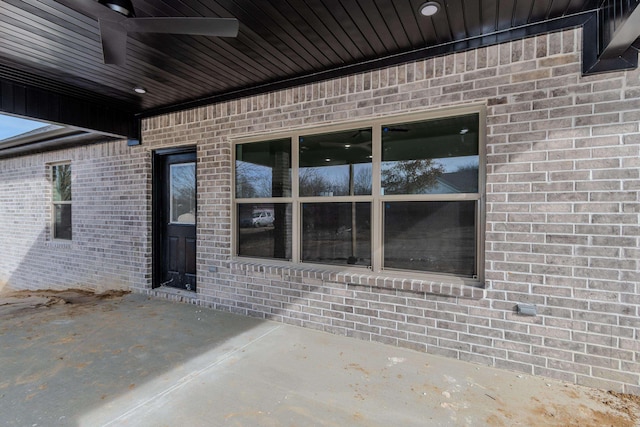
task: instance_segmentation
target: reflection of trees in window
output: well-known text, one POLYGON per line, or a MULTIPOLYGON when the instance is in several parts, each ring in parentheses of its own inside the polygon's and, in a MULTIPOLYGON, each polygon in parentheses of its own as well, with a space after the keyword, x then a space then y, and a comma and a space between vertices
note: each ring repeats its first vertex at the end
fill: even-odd
POLYGON ((195 194, 195 189, 193 185, 195 182, 195 166, 192 164, 188 165, 182 165, 174 168, 173 173, 173 179, 174 191, 177 191, 180 195, 195 194))
POLYGON ((71 240, 72 236, 72 215, 71 164, 64 164, 62 165, 55 165, 52 167, 53 191, 53 238, 71 240))
POLYGON ((331 182, 331 190, 329 190, 333 192, 333 195, 350 195, 349 188, 349 174, 335 174, 331 182))
POLYGON ((434 186, 437 182, 437 178, 443 174, 444 170, 442 166, 437 164, 431 159, 420 159, 418 160, 406 160, 394 162, 393 165, 383 170, 382 175, 383 186, 386 194, 416 194, 420 193, 424 190, 434 186))
POLYGON ((478 168, 479 170, 478 164, 470 163, 469 164, 463 165, 459 167, 456 171, 456 173, 464 173, 469 175, 469 180, 477 180, 478 168))
POLYGON ((71 169, 70 165, 57 165, 53 167, 54 181, 54 200, 59 201, 71 201, 71 169))
POLYGON ((236 189, 237 197, 257 197, 255 188, 253 187, 253 183, 257 181, 252 177, 254 174, 252 170, 255 165, 252 165, 249 163, 238 161, 236 164, 236 189))
POLYGON ((174 165, 171 169, 171 185, 173 201, 175 209, 174 214, 176 217, 185 213, 194 213, 195 211, 196 190, 195 185, 195 164, 185 164, 181 165, 174 165))
POLYGON ((268 167, 243 161, 236 161, 236 197, 245 198, 271 197, 272 193, 272 169, 268 167))
POLYGON ((331 191, 332 183, 320 173, 320 170, 316 168, 301 168, 299 172, 299 190, 301 196, 314 196, 331 191))
POLYGON ((360 165, 354 164, 323 167, 308 167, 299 169, 299 190, 301 196, 322 196, 328 193, 333 196, 364 195, 371 195, 371 168, 369 164, 360 165))
POLYGON ((367 165, 368 167, 360 169, 355 172, 354 181, 354 194, 359 195, 364 195, 371 194, 372 184, 372 173, 370 165, 367 165))

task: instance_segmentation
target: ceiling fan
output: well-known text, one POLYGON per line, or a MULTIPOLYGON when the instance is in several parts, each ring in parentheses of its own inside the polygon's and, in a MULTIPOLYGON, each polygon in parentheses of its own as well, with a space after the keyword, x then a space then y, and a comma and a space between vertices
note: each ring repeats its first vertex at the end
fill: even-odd
POLYGON ((187 17, 154 17, 136 18, 131 0, 65 0, 71 7, 80 12, 95 17, 99 22, 104 64, 124 65, 126 58, 127 33, 159 33, 224 37, 236 37, 238 32, 239 24, 235 18, 187 17))

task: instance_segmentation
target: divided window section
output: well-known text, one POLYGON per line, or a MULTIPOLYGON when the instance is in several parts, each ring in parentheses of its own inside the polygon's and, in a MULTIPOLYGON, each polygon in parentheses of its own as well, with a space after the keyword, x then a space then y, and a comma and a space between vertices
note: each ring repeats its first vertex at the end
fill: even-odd
POLYGON ((72 191, 71 164, 68 163, 52 165, 52 199, 53 209, 52 234, 54 239, 68 240, 72 240, 72 191))
POLYGON ((469 108, 449 116, 407 116, 406 120, 374 121, 348 127, 343 126, 292 134, 280 139, 235 143, 234 248, 236 256, 281 260, 302 263, 370 269, 376 272, 389 271, 453 276, 476 281, 481 279, 483 228, 484 155, 480 108, 469 108))

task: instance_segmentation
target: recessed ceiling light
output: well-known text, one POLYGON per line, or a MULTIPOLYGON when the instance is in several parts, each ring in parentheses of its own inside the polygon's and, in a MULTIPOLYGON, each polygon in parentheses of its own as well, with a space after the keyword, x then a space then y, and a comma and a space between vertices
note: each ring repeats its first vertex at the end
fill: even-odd
POLYGON ((349 144, 345 144, 344 146, 345 148, 349 148, 352 146, 349 144))
POLYGON ((329 158, 325 158, 325 162, 329 162, 332 160, 329 158))
POLYGON ((434 15, 439 11, 440 7, 439 3, 438 3, 434 1, 428 1, 430 2, 423 3, 419 8, 419 13, 424 16, 432 16, 434 15))
POLYGON ((460 134, 463 135, 469 132, 469 129, 467 128, 463 128, 460 130, 460 134))
POLYGON ((147 92, 145 88, 141 87, 138 86, 133 89, 136 93, 141 94, 145 94, 147 92))

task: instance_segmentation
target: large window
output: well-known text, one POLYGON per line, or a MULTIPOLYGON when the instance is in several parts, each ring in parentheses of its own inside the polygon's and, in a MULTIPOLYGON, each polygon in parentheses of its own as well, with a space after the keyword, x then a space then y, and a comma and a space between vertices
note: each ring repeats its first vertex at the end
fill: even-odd
POLYGON ((72 236, 72 197, 71 168, 71 164, 58 164, 52 166, 53 204, 53 222, 52 226, 54 239, 60 239, 71 240, 72 236))
POLYGON ((267 141, 243 141, 235 144, 235 252, 237 256, 279 259, 295 262, 370 269, 376 272, 391 271, 455 276, 475 280, 481 275, 482 249, 482 194, 484 183, 482 140, 483 110, 470 107, 448 116, 409 116, 399 120, 382 120, 291 134, 286 138, 267 141))

